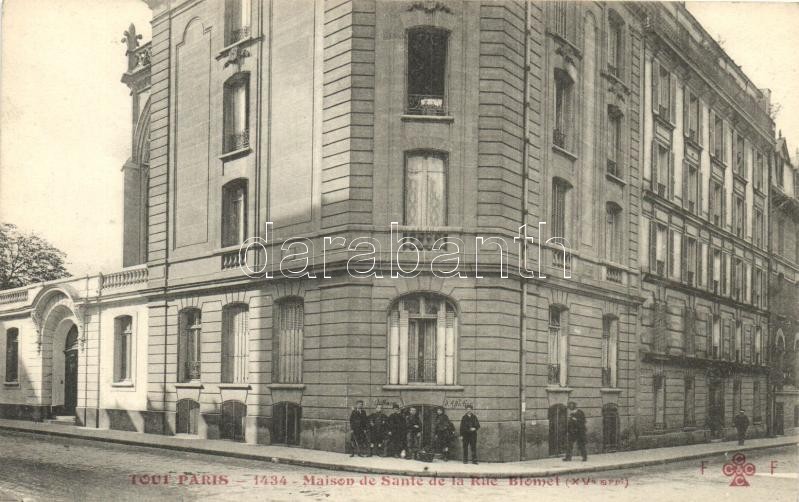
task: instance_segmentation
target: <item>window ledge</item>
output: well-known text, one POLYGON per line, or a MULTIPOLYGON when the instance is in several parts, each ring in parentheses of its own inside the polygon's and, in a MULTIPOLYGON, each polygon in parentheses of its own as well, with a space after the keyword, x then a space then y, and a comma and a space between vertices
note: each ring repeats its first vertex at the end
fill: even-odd
POLYGON ((454 117, 450 115, 424 115, 410 114, 406 113, 401 115, 401 120, 404 122, 429 122, 450 123, 454 123, 454 117))
POLYGON ((439 391, 443 390, 448 391, 463 391, 464 387, 460 385, 448 385, 426 384, 388 384, 382 386, 382 390, 420 390, 439 391))
POLYGON ((223 161, 227 161, 239 157, 247 155, 253 150, 249 146, 244 148, 223 153, 218 158, 223 161))
POLYGON ((615 183, 620 185, 622 187, 626 186, 627 183, 622 179, 612 174, 608 173, 605 174, 605 175, 607 179, 615 183))
POLYGON ((618 394, 622 393, 622 389, 621 388, 613 387, 602 387, 601 389, 600 387, 600 392, 604 394, 618 394))
POLYGON ((571 387, 563 386, 549 385, 544 389, 549 393, 569 393, 573 392, 571 387))
POLYGON ((274 390, 301 390, 305 389, 306 385, 304 384, 279 383, 278 383, 267 384, 267 388, 274 390))
POLYGON ((238 390, 250 390, 253 388, 247 383, 220 383, 218 385, 219 389, 238 390))
POLYGON ((221 49, 216 57, 217 61, 226 56, 229 51, 234 48, 240 46, 247 45, 252 42, 256 40, 254 37, 251 36, 244 38, 228 45, 221 49))
POLYGON ((204 387, 202 383, 197 381, 198 382, 189 382, 175 383, 175 387, 176 389, 180 388, 191 389, 204 389, 204 387))
POLYGON ((558 153, 571 159, 572 160, 577 160, 578 156, 575 154, 565 149, 554 144, 553 143, 552 148, 553 151, 558 153))
POLYGON ((21 386, 20 385, 18 381, 14 381, 16 382, 5 382, 3 383, 4 387, 12 388, 17 387, 21 386))
POLYGON ((131 381, 127 380, 123 381, 115 382, 112 382, 111 387, 116 388, 133 388, 135 384, 131 381))

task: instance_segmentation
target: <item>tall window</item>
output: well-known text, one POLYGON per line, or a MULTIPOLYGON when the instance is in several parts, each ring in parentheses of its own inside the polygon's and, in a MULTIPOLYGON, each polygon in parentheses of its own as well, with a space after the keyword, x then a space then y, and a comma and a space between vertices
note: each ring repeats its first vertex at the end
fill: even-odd
POLYGON ((248 121, 248 115, 249 73, 243 72, 234 75, 227 80, 224 86, 224 152, 228 153, 249 148, 250 144, 248 121))
POLYGON ((685 236, 685 243, 684 247, 685 253, 683 260, 685 272, 685 276, 684 279, 687 284, 692 286, 696 285, 696 281, 697 273, 696 269, 698 261, 696 240, 693 238, 685 236))
POLYGON ((666 426, 666 375, 657 371, 653 378, 653 382, 654 414, 654 424, 656 429, 664 429, 666 426))
POLYGON ((745 140, 743 136, 735 134, 736 139, 735 146, 735 171, 739 176, 746 177, 745 140))
POLYGON ((755 423, 760 423, 762 420, 761 397, 760 388, 760 382, 757 380, 753 382, 753 416, 752 421, 755 423))
POLYGON ((672 163, 673 157, 668 146, 653 140, 652 161, 652 175, 653 185, 652 190, 660 196, 665 197, 672 193, 672 189, 670 189, 671 183, 672 163))
POLYGON ((721 348, 721 321, 719 315, 714 315, 712 319, 712 344, 711 357, 717 360, 721 356, 720 352, 721 348))
POLYGON ((734 360, 737 362, 742 362, 743 360, 744 347, 743 344, 743 329, 741 321, 737 321, 736 324, 735 338, 734 349, 734 360))
POLYGON ((12 383, 18 382, 18 373, 19 343, 18 328, 11 328, 6 331, 6 354, 5 377, 5 382, 12 383))
POLYGON ((131 381, 132 347, 132 316, 120 316, 115 318, 114 376, 114 382, 131 381))
POLYGON ((775 165, 775 181, 779 187, 783 187, 784 167, 784 162, 781 156, 778 156, 775 165))
POLYGON ((664 225, 655 221, 650 221, 650 271, 661 276, 666 276, 666 270, 668 251, 668 240, 667 227, 664 225))
POLYGON ((601 363, 602 379, 602 386, 607 387, 617 387, 617 381, 618 335, 618 319, 613 316, 605 316, 603 319, 603 329, 601 353, 602 359, 601 363))
POLYGON ((552 212, 551 216, 552 226, 552 237, 566 237, 566 230, 568 193, 571 187, 566 181, 558 178, 554 178, 552 184, 552 212))
POLYGON ((620 79, 623 73, 624 54, 623 47, 623 26, 622 22, 614 12, 609 13, 608 40, 608 73, 620 79))
POLYGON ((222 246, 224 247, 242 244, 246 239, 247 229, 247 181, 242 179, 229 182, 223 187, 222 214, 222 246))
POLYGON ((623 263, 622 250, 622 212, 621 207, 609 201, 606 205, 606 258, 616 263, 623 263))
POLYGON ((764 158, 763 154, 759 151, 755 151, 755 157, 754 180, 754 185, 755 189, 761 190, 762 189, 764 173, 764 158))
POLYGON ((446 154, 431 152, 414 152, 406 155, 404 225, 420 227, 428 227, 445 226, 447 222, 447 207, 446 154))
POLYGON ((304 301, 299 298, 291 298, 278 302, 275 306, 275 316, 273 320, 273 382, 298 384, 302 382, 303 375, 304 301))
POLYGON ((448 31, 441 29, 425 27, 408 30, 407 35, 408 44, 407 75, 407 112, 411 114, 432 115, 444 115, 446 111, 446 95, 447 53, 448 31))
POLYGON ((683 123, 684 133, 687 138, 695 143, 702 144, 702 110, 701 103, 698 97, 694 94, 686 87, 683 96, 684 112, 683 123))
POLYGON ((762 273, 760 269, 756 268, 753 270, 752 291, 752 304, 759 307, 761 302, 762 273))
POLYGON ((555 109, 553 133, 553 144, 561 148, 569 150, 574 141, 570 138, 573 127, 573 91, 574 83, 571 77, 564 70, 556 69, 554 73, 555 101, 555 109))
POLYGON ((681 280, 682 268, 681 258, 682 256, 682 236, 679 231, 672 230, 670 234, 671 236, 669 244, 669 276, 676 280, 681 280))
POLYGON ((202 322, 200 309, 191 308, 181 311, 179 318, 179 376, 178 380, 182 382, 201 379, 201 355, 202 349, 201 342, 202 322))
POLYGON ((761 248, 763 244, 763 238, 764 224, 763 211, 759 208, 754 208, 754 220, 752 232, 754 238, 754 242, 757 247, 761 248))
POLYGON ((736 195, 734 197, 734 230, 737 237, 742 238, 744 237, 745 206, 743 197, 736 195))
POLYGON ((226 0, 225 5, 225 44, 230 45, 242 40, 249 38, 251 35, 251 20, 250 22, 251 9, 250 0, 226 0))
POLYGON ((754 363, 758 365, 762 364, 762 356, 761 358, 762 350, 762 334, 761 327, 757 326, 755 329, 754 345, 753 349, 754 355, 754 363))
POLYGON ((684 381, 684 426, 695 426, 695 377, 690 374, 685 376, 684 381))
POLYGON ((249 329, 248 306, 244 304, 235 304, 224 307, 223 312, 223 317, 221 357, 221 383, 243 383, 248 381, 248 333, 249 329))
POLYGON ((686 162, 686 167, 684 170, 685 173, 684 188, 685 207, 692 213, 699 214, 700 185, 699 180, 699 171, 698 166, 686 162))
POLYGON ((548 384, 565 386, 567 377, 566 360, 567 360, 566 349, 566 339, 564 331, 565 325, 564 321, 565 311, 562 307, 556 306, 550 306, 549 311, 548 357, 548 384))
POLYGON ((389 354, 389 369, 388 376, 390 384, 425 384, 454 385, 456 372, 457 314, 453 304, 440 295, 428 294, 417 294, 404 297, 396 302, 389 315, 389 334, 388 338, 389 354))
POLYGON ((676 79, 668 70, 661 65, 657 59, 653 59, 652 66, 652 104, 654 113, 662 119, 675 124, 676 118, 676 79))
POLYGON ((607 172, 613 176, 621 178, 622 159, 621 155, 622 149, 621 141, 622 131, 622 115, 619 109, 613 106, 608 106, 608 121, 607 172))
POLYGON ((777 218, 777 251, 779 255, 784 256, 785 250, 785 220, 782 218, 777 218))
POLYGON ((725 138, 726 138, 723 118, 720 115, 712 114, 710 122, 711 153, 719 162, 726 162, 725 145, 725 138))

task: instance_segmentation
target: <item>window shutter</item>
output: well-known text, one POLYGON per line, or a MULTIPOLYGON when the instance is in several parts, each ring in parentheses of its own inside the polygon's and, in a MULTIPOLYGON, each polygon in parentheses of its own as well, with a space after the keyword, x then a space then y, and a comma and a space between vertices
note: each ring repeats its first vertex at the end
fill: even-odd
POLYGON ((680 277, 683 281, 687 278, 687 274, 688 252, 688 240, 687 235, 684 235, 681 240, 681 255, 680 266, 680 277))
POLYGON ((399 310, 393 310, 390 315, 389 324, 389 384, 399 384, 399 355, 400 323, 400 317, 399 310))
POLYGON ((651 144, 651 171, 650 175, 651 177, 651 190, 657 194, 658 172, 658 144, 654 139, 651 144))
POLYGON ((683 91, 683 135, 687 137, 690 129, 690 92, 687 86, 683 86, 683 91))
POLYGON ((670 152, 669 157, 669 166, 668 166, 670 177, 670 185, 669 190, 670 190, 669 194, 672 199, 676 196, 675 189, 676 189, 675 182, 676 178, 675 174, 674 163, 675 157, 674 152, 670 152))
POLYGON ((670 106, 670 121, 672 124, 676 124, 676 96, 677 82, 675 74, 670 74, 670 92, 669 96, 670 106))
POLYGON ((446 376, 446 339, 447 335, 446 331, 447 313, 446 302, 442 300, 439 304, 436 327, 436 355, 435 359, 436 363, 436 383, 440 385, 445 384, 446 376))
POLYGON ((660 96, 659 91, 659 87, 660 67, 658 61, 653 57, 652 64, 651 76, 652 92, 652 110, 657 114, 659 111, 659 102, 660 96))
POLYGON ((743 156, 743 166, 744 164, 743 174, 745 179, 749 179, 749 156, 748 154, 749 150, 749 146, 748 141, 744 138, 744 146, 742 154, 743 156))
POLYGON ((455 312, 447 309, 446 316, 446 336, 445 359, 445 385, 451 385, 455 384, 455 358, 456 324, 455 312))
POLYGON ((408 380, 408 340, 409 336, 408 319, 408 314, 406 310, 401 307, 400 310, 399 327, 399 347, 398 370, 398 384, 407 384, 408 380))
POLYGON ((690 199, 689 194, 689 174, 690 168, 687 160, 683 160, 682 169, 683 174, 682 179, 682 205, 684 209, 688 209, 688 203, 690 199))
POLYGON ((709 136, 708 147, 711 154, 715 154, 715 147, 716 143, 715 136, 715 116, 714 112, 710 109, 709 114, 709 124, 708 122, 709 130, 709 136))
POLYGON ((698 108, 696 132, 697 136, 697 142, 700 146, 703 145, 703 104, 701 99, 697 98, 697 106, 698 108))
POLYGON ((667 256, 666 258, 667 264, 666 277, 674 275, 674 268, 675 262, 673 253, 674 243, 674 232, 668 229, 666 234, 667 242, 667 256))
POLYGON ((714 264, 714 252, 713 248, 709 246, 707 250, 707 285, 709 290, 712 291, 713 289, 714 264))
POLYGON ((724 119, 721 123, 722 127, 721 131, 717 131, 717 134, 721 134, 722 159, 726 165, 729 161, 727 154, 726 141, 728 128, 727 123, 724 119))

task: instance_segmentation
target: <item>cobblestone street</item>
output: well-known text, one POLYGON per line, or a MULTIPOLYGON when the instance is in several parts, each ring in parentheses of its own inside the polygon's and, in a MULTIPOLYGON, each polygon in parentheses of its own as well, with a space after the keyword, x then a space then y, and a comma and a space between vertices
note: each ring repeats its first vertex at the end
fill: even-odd
POLYGON ((717 456, 704 459, 704 474, 701 459, 639 469, 621 470, 555 477, 512 480, 429 478, 369 475, 305 468, 295 466, 98 442, 0 431, 0 500, 194 500, 206 498, 217 500, 239 500, 245 497, 263 500, 373 500, 388 493, 414 500, 452 500, 478 496, 485 500, 506 500, 510 497, 535 494, 542 501, 566 496, 583 500, 601 500, 620 497, 631 500, 699 500, 722 496, 727 500, 759 500, 796 501, 798 463, 795 446, 748 452, 746 460, 755 466, 755 475, 747 477, 750 487, 730 487, 730 479, 721 472, 727 457, 717 456))

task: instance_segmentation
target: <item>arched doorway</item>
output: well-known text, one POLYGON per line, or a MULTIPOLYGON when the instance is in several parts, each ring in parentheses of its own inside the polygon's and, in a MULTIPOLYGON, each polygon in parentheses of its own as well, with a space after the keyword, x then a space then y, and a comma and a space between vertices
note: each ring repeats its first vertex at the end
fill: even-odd
POLYGON ((302 409, 299 404, 288 402, 282 402, 273 405, 272 429, 272 443, 277 444, 298 445, 300 440, 302 409))
MULTIPOLYGON (((419 404, 415 404, 413 405, 408 405, 401 409, 401 413, 406 419, 410 413, 410 409, 414 407, 422 423, 422 436, 420 442, 420 446, 423 448, 432 448, 434 431, 433 426, 436 414, 435 410, 438 406, 419 404)), ((451 416, 449 420, 453 420, 451 416)), ((456 425, 456 431, 458 426, 456 425)))
POLYGON ((619 421, 618 410, 616 404, 607 404, 602 408, 603 426, 603 451, 608 452, 613 452, 618 450, 619 421))
POLYGON ((557 404, 550 407, 548 412, 549 428, 549 454, 553 456, 565 454, 567 446, 567 409, 565 405, 561 404, 557 404))
POLYGON ((78 332, 77 327, 73 324, 67 334, 64 346, 64 376, 63 380, 64 384, 64 402, 63 411, 65 415, 74 415, 78 404, 78 332))

